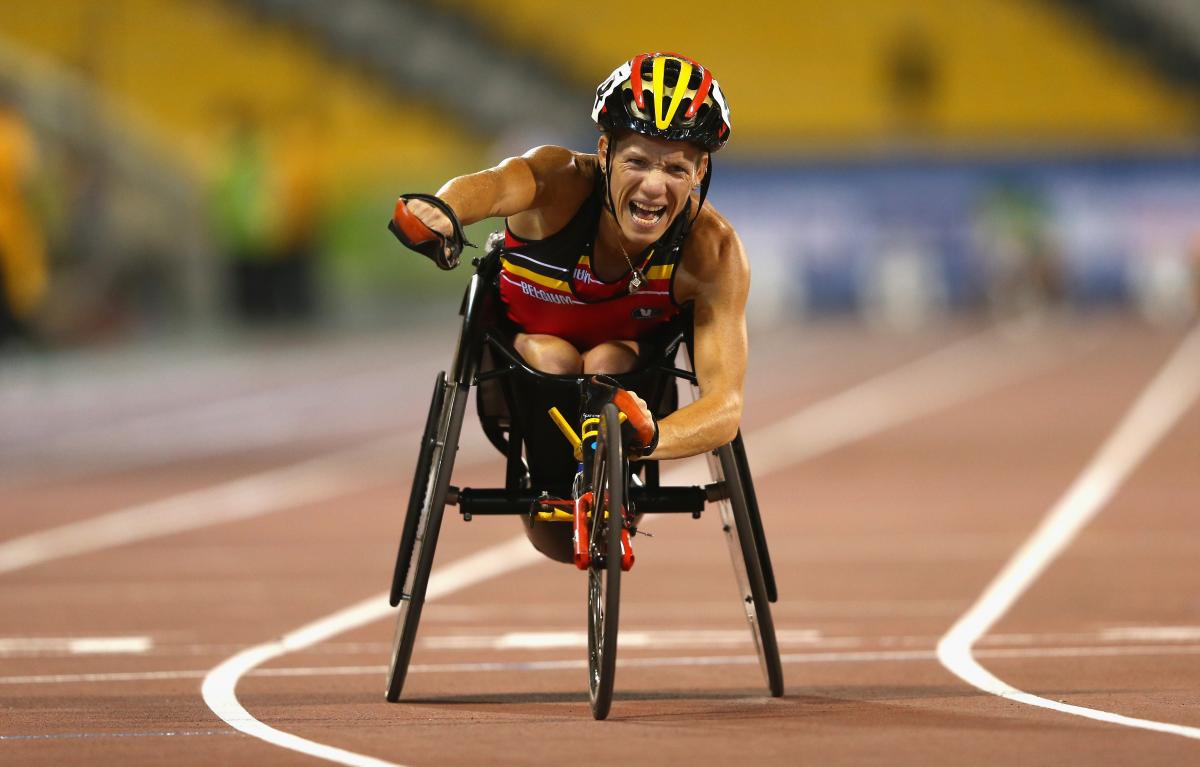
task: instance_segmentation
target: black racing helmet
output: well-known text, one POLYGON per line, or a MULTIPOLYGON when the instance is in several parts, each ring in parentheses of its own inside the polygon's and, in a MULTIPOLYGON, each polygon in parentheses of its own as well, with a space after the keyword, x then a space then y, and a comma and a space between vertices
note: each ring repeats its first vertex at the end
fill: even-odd
POLYGON ((679 54, 655 52, 638 55, 621 65, 597 88, 592 117, 601 129, 610 132, 629 130, 645 135, 672 141, 687 141, 710 153, 719 150, 728 140, 731 129, 729 108, 720 87, 710 71, 698 63, 679 54))

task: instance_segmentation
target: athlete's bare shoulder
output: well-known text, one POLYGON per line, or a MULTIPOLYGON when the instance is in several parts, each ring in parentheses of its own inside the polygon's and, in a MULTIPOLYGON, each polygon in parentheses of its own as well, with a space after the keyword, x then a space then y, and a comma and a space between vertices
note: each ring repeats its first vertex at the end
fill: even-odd
POLYGON ((520 157, 506 162, 523 162, 532 174, 537 187, 534 207, 542 207, 548 202, 547 198, 557 197, 591 181, 590 168, 586 167, 588 156, 559 146, 545 145, 531 149, 520 157))
POLYGON ((735 230, 728 220, 715 209, 707 200, 685 240, 680 263, 680 272, 676 281, 676 296, 681 302, 694 299, 702 292, 716 289, 742 291, 748 289, 749 265, 744 250, 735 230))
POLYGON ((523 161, 532 175, 536 189, 531 207, 509 217, 509 228, 519 236, 532 239, 543 239, 560 230, 575 214, 591 192, 596 166, 595 156, 577 152, 558 146, 547 145, 537 147, 508 162, 523 161))

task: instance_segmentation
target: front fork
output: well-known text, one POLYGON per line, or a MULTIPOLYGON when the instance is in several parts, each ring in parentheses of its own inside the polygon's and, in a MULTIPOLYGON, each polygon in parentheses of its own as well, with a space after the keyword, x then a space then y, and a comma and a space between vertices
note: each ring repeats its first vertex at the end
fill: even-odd
MULTIPOLYGON (((590 491, 575 499, 573 514, 573 533, 574 563, 579 570, 586 570, 591 566, 589 524, 593 507, 594 494, 590 491)), ((621 514, 620 547, 621 567, 622 571, 629 572, 635 561, 635 557, 631 544, 629 530, 624 524, 625 513, 623 508, 621 514)))
MULTIPOLYGON (((586 570, 591 564, 588 523, 594 503, 593 492, 580 493, 580 486, 586 473, 590 473, 597 427, 599 422, 598 417, 584 418, 582 425, 582 434, 576 435, 568 422, 556 408, 552 407, 547 412, 573 448, 576 460, 580 462, 573 489, 574 500, 573 519, 573 559, 577 569, 586 570)), ((622 508, 620 541, 622 571, 629 571, 635 561, 628 528, 624 525, 626 514, 622 508)), ((620 413, 620 418, 623 423, 626 414, 620 413)))

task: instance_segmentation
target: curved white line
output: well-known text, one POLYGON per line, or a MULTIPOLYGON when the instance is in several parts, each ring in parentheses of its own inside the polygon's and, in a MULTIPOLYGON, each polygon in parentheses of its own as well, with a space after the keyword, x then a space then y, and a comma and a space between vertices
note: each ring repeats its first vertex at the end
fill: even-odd
MULTIPOLYGON (((298 629, 275 641, 252 647, 230 658, 209 672, 201 686, 204 702, 223 720, 239 731, 284 748, 353 767, 402 767, 397 764, 305 739, 271 727, 254 718, 238 701, 235 689, 239 679, 253 669, 279 656, 309 647, 336 635, 383 618, 394 612, 385 593, 381 593, 298 629)), ((425 601, 432 601, 486 580, 543 560, 542 555, 530 546, 525 536, 521 535, 466 557, 439 569, 431 575, 425 601)))
POLYGON ((972 655, 972 646, 1000 619, 1110 499, 1122 482, 1200 396, 1200 325, 1185 338, 1180 347, 1138 399, 1092 461, 972 607, 953 626, 939 642, 937 652, 943 666, 974 687, 1005 699, 1111 723, 1200 739, 1200 728, 1135 718, 1038 697, 1010 686, 981 666, 972 655))
MULTIPOLYGON (((1050 361, 1049 349, 1037 349, 1000 364, 985 364, 996 360, 995 333, 985 331, 962 340, 797 413, 782 430, 778 425, 755 432, 750 438, 773 444, 785 439, 800 440, 814 425, 805 414, 825 415, 831 410, 841 415, 840 424, 827 425, 814 442, 768 465, 766 472, 778 470, 784 461, 797 463, 977 395, 1029 373, 1034 366, 1050 361), (966 360, 980 365, 963 365, 966 360), (964 369, 976 372, 964 376, 964 369)), ((337 634, 383 618, 391 611, 383 595, 367 600, 300 629, 278 641, 250 648, 222 663, 207 676, 202 687, 205 703, 225 721, 243 732, 280 746, 347 765, 383 766, 391 763, 317 743, 277 730, 253 718, 238 701, 234 690, 240 677, 269 660, 323 641, 337 634)), ((432 574, 426 601, 542 560, 522 535, 496 547, 489 548, 432 574)), ((687 484, 705 464, 700 457, 676 463, 661 479, 666 484, 687 484)))

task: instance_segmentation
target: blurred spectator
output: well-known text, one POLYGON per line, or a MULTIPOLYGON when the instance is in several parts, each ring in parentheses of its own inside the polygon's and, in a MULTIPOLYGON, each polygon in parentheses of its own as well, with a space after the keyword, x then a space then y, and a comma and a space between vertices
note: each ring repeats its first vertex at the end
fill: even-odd
POLYGON ((324 155, 319 146, 321 127, 315 113, 302 108, 294 111, 282 128, 275 166, 279 182, 277 231, 271 241, 273 253, 270 262, 275 265, 277 283, 275 293, 281 315, 297 320, 311 318, 317 310, 316 279, 316 265, 318 244, 325 206, 323 172, 320 160, 324 155))
POLYGON ((292 115, 272 145, 257 118, 247 108, 234 109, 223 167, 214 189, 213 209, 216 238, 228 259, 232 303, 240 318, 253 322, 294 321, 312 318, 316 308, 314 266, 322 203, 315 126, 303 116, 292 115))
POLYGON ((257 119, 243 106, 231 110, 225 154, 214 189, 212 201, 214 234, 229 263, 229 284, 233 306, 240 318, 252 320, 269 317, 273 310, 268 263, 271 204, 271 195, 267 151, 257 119))
POLYGON ((120 261, 115 256, 109 199, 110 191, 109 157, 98 147, 90 144, 62 143, 48 149, 47 156, 48 246, 54 277, 45 312, 40 317, 40 329, 50 341, 71 343, 95 341, 120 333, 128 325, 129 313, 113 290, 119 279, 120 261))
POLYGON ((1060 260, 1049 234, 1050 210, 1038 190, 1019 182, 1001 180, 983 192, 975 221, 977 241, 982 258, 987 302, 995 317, 1003 320, 1034 316, 1064 300, 1064 282, 1060 260))
POLYGON ((896 132, 899 136, 909 138, 922 136, 929 133, 932 127, 934 103, 939 94, 940 69, 933 45, 923 27, 911 22, 900 30, 884 51, 884 73, 896 132))
POLYGON ((874 326, 895 331, 914 331, 927 324, 947 307, 946 285, 937 270, 936 251, 926 239, 907 227, 882 227, 878 234, 877 255, 859 276, 863 316, 874 326))
POLYGON ((16 338, 29 337, 34 314, 41 309, 48 285, 49 277, 44 238, 32 206, 30 196, 37 165, 37 146, 23 116, 17 109, 11 91, 0 83, 0 345, 16 338))

